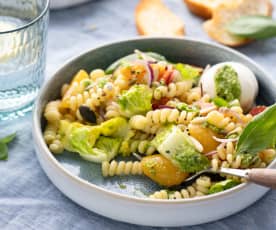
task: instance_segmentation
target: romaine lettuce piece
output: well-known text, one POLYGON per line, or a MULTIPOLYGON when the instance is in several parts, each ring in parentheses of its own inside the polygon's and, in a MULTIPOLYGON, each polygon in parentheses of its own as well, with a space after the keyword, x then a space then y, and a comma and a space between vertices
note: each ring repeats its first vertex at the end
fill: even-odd
POLYGON ((118 101, 119 104, 123 113, 128 117, 139 114, 144 114, 149 111, 152 107, 151 103, 152 97, 152 91, 148 86, 144 85, 134 85, 128 90, 124 92, 123 93, 123 94, 119 96, 118 101))
POLYGON ((210 187, 209 192, 207 193, 212 194, 217 193, 231 188, 238 185, 239 183, 240 185, 240 182, 230 179, 229 179, 216 183, 210 187))
MULTIPOLYGON (((74 150, 70 143, 69 139, 71 132, 72 127, 73 127, 72 123, 66 120, 61 120, 60 123, 58 133, 60 135, 62 143, 63 143, 64 147, 67 151, 74 152, 74 150)), ((82 125, 79 123, 75 123, 75 126, 79 125, 80 126, 82 125)))
POLYGON ((81 127, 74 127, 72 128, 69 141, 74 150, 81 154, 84 153, 90 153, 96 141, 100 134, 100 128, 97 126, 85 126, 81 127))
MULTIPOLYGON (((60 122, 59 134, 66 150, 77 153, 83 158, 89 161, 96 162, 108 161, 116 156, 119 150, 121 140, 120 136, 124 136, 120 132, 119 127, 128 123, 123 119, 116 119, 118 126, 115 129, 113 126, 104 124, 104 127, 100 126, 94 126, 84 125, 80 123, 76 122, 71 123, 65 119, 60 122), (115 134, 120 137, 115 138, 111 137, 99 136, 102 133, 113 135, 115 134)), ((108 122, 111 124, 113 122, 108 122)))
POLYGON ((183 132, 176 126, 170 126, 165 128, 153 139, 152 143, 163 156, 164 156, 183 171, 192 173, 200 171, 208 168, 210 163, 207 157, 197 151, 194 145, 187 134, 183 132))
POLYGON ((99 163, 105 161, 109 161, 115 157, 118 153, 121 141, 121 139, 119 138, 115 138, 100 136, 97 141, 93 149, 88 153, 84 154, 85 153, 80 153, 80 156, 85 159, 89 161, 95 162, 99 163))
POLYGON ((190 65, 186 64, 179 63, 175 65, 175 68, 179 71, 181 75, 183 80, 192 80, 197 81, 199 79, 202 69, 194 67, 190 65))
POLYGON ((101 130, 99 126, 94 126, 84 125, 80 123, 76 122, 70 123, 69 121, 63 120, 60 123, 59 133, 61 137, 62 142, 64 145, 65 149, 72 152, 76 152, 80 154, 83 154, 90 153, 92 150, 96 141, 100 134, 100 130, 101 130))
POLYGON ((104 122, 100 125, 101 130, 101 134, 105 136, 120 137, 124 137, 127 135, 129 128, 127 120, 121 117, 115 117, 117 118, 113 118, 104 122))

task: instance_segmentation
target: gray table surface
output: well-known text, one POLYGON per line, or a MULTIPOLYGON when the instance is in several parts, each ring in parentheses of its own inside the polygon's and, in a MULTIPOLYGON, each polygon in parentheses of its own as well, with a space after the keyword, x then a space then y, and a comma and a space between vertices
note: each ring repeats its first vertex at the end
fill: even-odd
MULTIPOLYGON (((0 136, 18 130, 18 137, 15 143, 10 147, 10 159, 6 162, 0 162, 0 229, 99 229, 155 229, 155 228, 135 226, 111 220, 86 210, 74 203, 62 194, 49 180, 41 168, 35 156, 31 133, 31 114, 24 118, 1 125, 0 136)), ((47 79, 68 59, 98 45, 117 40, 130 38, 137 35, 134 23, 134 10, 137 0, 99 0, 70 9, 51 12, 49 34, 47 68, 47 79)), ((276 229, 276 191, 270 191, 266 196, 247 209, 237 214, 219 221, 189 228, 196 230, 208 229, 215 230, 246 229, 250 230, 257 229, 276 229)), ((255 42, 246 47, 238 49, 261 64, 272 76, 276 74, 276 38, 271 40, 255 42)), ((190 14, 181 0, 165 0, 169 7, 185 21, 187 36, 206 40, 210 40, 201 28, 202 20, 190 14)), ((272 1, 276 7, 276 0, 272 1)), ((188 229, 187 226, 181 229, 188 229)))

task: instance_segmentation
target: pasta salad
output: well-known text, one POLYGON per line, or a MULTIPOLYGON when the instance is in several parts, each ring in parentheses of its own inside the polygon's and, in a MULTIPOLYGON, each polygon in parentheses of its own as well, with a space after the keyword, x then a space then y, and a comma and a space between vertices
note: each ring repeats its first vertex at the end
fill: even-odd
MULTIPOLYGON (((243 64, 232 62, 226 62, 204 68, 198 66, 182 63, 172 63, 160 54, 136 50, 133 54, 123 57, 111 65, 106 70, 94 69, 89 73, 84 70, 79 70, 70 82, 63 85, 60 92, 61 98, 47 103, 44 113, 47 122, 44 132, 44 139, 53 154, 59 154, 65 151, 79 154, 85 160, 101 164, 103 177, 137 175, 146 176, 163 188, 148 197, 155 199, 184 199, 216 193, 233 187, 241 183, 241 179, 231 176, 221 175, 218 179, 207 175, 201 176, 192 184, 179 190, 169 189, 182 184, 188 176, 205 169, 211 168, 215 171, 221 167, 240 168, 266 167, 275 157, 275 143, 265 142, 258 147, 253 148, 244 137, 250 126, 260 126, 261 120, 269 111, 275 111, 275 105, 268 108, 264 106, 253 106, 258 90, 258 86, 254 73, 243 64), (125 161, 115 160, 118 156, 125 157, 125 161), (137 160, 132 160, 131 155, 136 156, 137 160)), ((275 125, 271 128, 272 132, 272 137, 275 138, 275 125)))

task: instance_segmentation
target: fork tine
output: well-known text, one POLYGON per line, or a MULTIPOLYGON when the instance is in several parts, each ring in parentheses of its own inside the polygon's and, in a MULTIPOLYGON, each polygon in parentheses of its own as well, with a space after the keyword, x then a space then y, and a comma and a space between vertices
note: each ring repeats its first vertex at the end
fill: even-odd
POLYGON ((183 182, 179 185, 171 187, 170 190, 180 190, 192 184, 196 181, 196 179, 203 175, 207 175, 213 178, 215 179, 213 180, 220 180, 224 178, 219 175, 219 172, 213 171, 213 170, 209 168, 210 169, 203 170, 189 177, 183 182))

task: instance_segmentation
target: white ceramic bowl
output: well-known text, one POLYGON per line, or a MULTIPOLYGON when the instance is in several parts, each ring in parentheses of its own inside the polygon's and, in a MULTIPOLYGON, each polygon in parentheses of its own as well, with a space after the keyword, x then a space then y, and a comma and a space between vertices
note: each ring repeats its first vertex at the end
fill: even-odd
POLYGON ((50 0, 50 8, 53 9, 59 9, 63 8, 70 7, 86 2, 91 1, 89 0, 50 0))
MULTIPOLYGON (((90 210, 113 219, 135 224, 155 226, 179 226, 200 224, 220 219, 235 213, 252 204, 267 192, 267 188, 251 184, 243 184, 231 189, 217 194, 184 200, 153 200, 133 196, 126 191, 121 193, 115 186, 117 182, 110 181, 107 183, 98 176, 100 169, 96 170, 94 165, 68 155, 54 156, 48 149, 43 139, 42 131, 45 121, 42 116, 45 105, 49 100, 53 100, 59 96, 59 90, 62 84, 70 81, 75 72, 82 68, 89 70, 99 67, 104 68, 120 57, 133 52, 134 49, 147 50, 161 53, 170 60, 186 62, 203 66, 207 64, 213 64, 224 61, 233 61, 240 62, 246 65, 255 73, 258 78, 261 94, 257 97, 260 103, 270 104, 274 103, 276 98, 275 85, 266 73, 255 63, 243 55, 228 48, 212 44, 184 38, 143 38, 113 43, 87 52, 69 62, 55 74, 51 80, 47 82, 41 91, 36 103, 33 114, 33 136, 38 159, 44 170, 50 179, 64 194, 77 203, 90 210)), ((134 179, 134 185, 147 188, 148 183, 134 179)), ((123 182, 133 186, 131 177, 123 182)), ((275 167, 275 160, 269 167, 275 167)))

